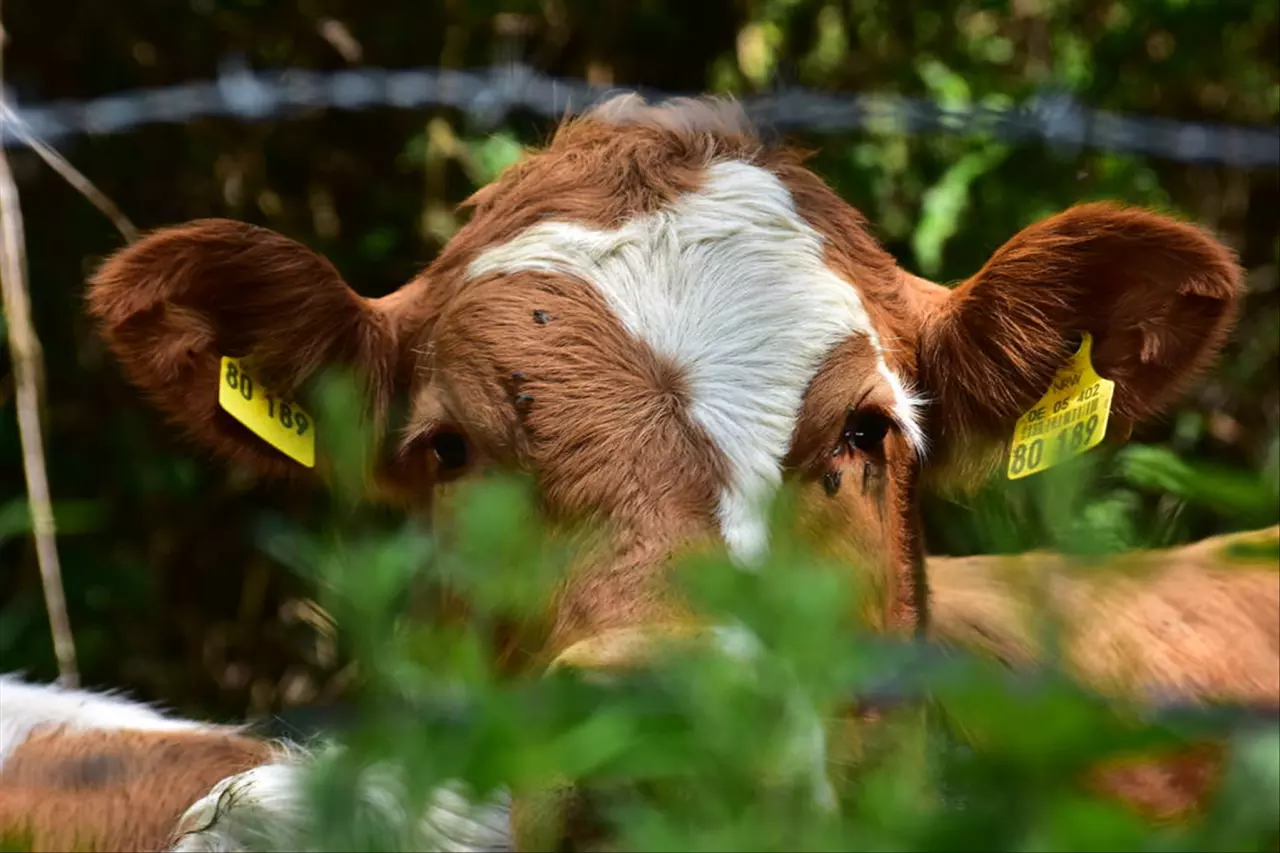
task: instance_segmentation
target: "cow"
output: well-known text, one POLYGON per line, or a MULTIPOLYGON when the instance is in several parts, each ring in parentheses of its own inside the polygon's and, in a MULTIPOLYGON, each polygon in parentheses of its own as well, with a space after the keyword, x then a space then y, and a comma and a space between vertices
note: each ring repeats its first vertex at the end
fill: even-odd
MULTIPOLYGON (((1234 253, 1203 229, 1164 214, 1103 202, 1077 205, 1019 231, 969 279, 950 288, 905 271, 874 238, 868 221, 808 168, 803 152, 764 141, 735 102, 711 98, 649 102, 622 94, 560 124, 552 137, 466 201, 471 217, 423 272, 387 297, 360 297, 325 258, 277 232, 241 222, 210 218, 159 229, 110 256, 91 277, 87 306, 128 378, 196 446, 267 476, 324 484, 329 463, 281 451, 220 404, 220 388, 239 364, 282 396, 328 368, 352 372, 380 442, 368 474, 374 498, 429 517, 447 518, 454 484, 493 470, 531 472, 550 528, 586 523, 602 533, 565 571, 529 668, 639 666, 655 638, 713 634, 674 593, 667 573, 675 554, 711 542, 748 572, 769 552, 769 503, 785 484, 795 488, 813 549, 870 575, 873 625, 888 634, 921 632, 1017 660, 1035 654, 1016 595, 996 563, 926 562, 919 506, 925 489, 973 486, 1002 466, 1015 426, 1088 338, 1093 368, 1114 384, 1109 420, 1114 434, 1159 415, 1214 360, 1233 326, 1244 285, 1234 253)), ((296 753, 238 731, 175 718, 114 695, 69 692, 10 679, 0 684, 0 827, 25 820, 44 848, 84 837, 104 849, 238 849, 252 815, 280 822, 297 807, 296 753)), ((1130 693, 1170 688, 1205 700, 1221 697, 1276 703, 1278 586, 1274 572, 1229 572, 1172 554, 1156 576, 1103 589, 1087 578, 1063 579, 1053 590, 1089 628, 1069 642, 1068 658, 1087 680, 1130 693)), ((493 803, 450 823, 464 807, 444 793, 425 824, 453 826, 433 843, 464 850, 523 841, 520 804, 493 803)))

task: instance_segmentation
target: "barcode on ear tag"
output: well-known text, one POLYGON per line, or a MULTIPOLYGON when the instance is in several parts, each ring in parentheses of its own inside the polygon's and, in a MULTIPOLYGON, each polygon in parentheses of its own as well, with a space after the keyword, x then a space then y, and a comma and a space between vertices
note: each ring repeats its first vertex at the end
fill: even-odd
POLYGON ((1046 394, 1016 422, 1011 443, 1007 467, 1007 479, 1016 480, 1044 471, 1066 460, 1083 454, 1100 444, 1105 436, 1114 392, 1114 382, 1098 375, 1091 364, 1092 337, 1085 332, 1078 352, 1054 377, 1046 394))
POLYGON ((223 356, 221 360, 218 400, 220 407, 269 444, 307 468, 314 468, 315 450, 315 422, 294 400, 277 395, 257 380, 242 360, 223 356))

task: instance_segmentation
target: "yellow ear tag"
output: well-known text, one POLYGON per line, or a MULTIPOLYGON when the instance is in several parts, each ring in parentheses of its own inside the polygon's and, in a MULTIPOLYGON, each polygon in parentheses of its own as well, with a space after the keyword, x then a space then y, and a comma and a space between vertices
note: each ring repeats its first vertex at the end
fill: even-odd
POLYGON ((257 381, 241 360, 223 356, 221 360, 221 370, 219 382, 219 405, 226 411, 269 444, 307 468, 314 468, 315 446, 315 422, 293 399, 281 397, 257 381))
POLYGON ((1017 421, 1013 434, 1006 476, 1014 481, 1043 471, 1065 460, 1081 455, 1097 446, 1105 436, 1114 390, 1114 382, 1098 376, 1091 363, 1092 337, 1085 333, 1078 351, 1054 378, 1047 393, 1017 421))

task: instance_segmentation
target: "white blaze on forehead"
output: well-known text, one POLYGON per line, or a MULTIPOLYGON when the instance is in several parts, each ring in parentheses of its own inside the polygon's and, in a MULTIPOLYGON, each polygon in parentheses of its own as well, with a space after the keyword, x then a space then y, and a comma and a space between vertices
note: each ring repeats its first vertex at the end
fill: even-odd
POLYGON ((718 508, 722 534, 732 554, 746 564, 760 559, 767 547, 767 505, 781 481, 781 463, 790 445, 806 388, 833 348, 853 334, 865 335, 873 345, 879 370, 895 394, 895 414, 913 445, 923 448, 914 412, 915 403, 885 363, 878 336, 855 288, 825 264, 823 238, 797 212, 790 193, 771 171, 731 160, 710 165, 704 186, 659 212, 637 217, 615 230, 598 230, 567 222, 546 222, 530 227, 509 242, 484 251, 469 267, 470 276, 540 270, 573 276, 590 283, 598 290, 629 333, 681 368, 690 390, 690 415, 724 455, 729 473, 718 508))

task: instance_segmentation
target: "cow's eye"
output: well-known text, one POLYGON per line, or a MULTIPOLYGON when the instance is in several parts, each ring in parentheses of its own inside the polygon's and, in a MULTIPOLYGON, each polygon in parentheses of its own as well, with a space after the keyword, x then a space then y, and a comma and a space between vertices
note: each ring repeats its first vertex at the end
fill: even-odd
POLYGON ((431 449, 437 461, 438 474, 444 478, 461 473, 467 466, 469 459, 469 448, 465 437, 459 433, 451 430, 442 430, 436 432, 431 439, 431 449))
POLYGON ((845 444, 851 448, 869 453, 879 452, 885 437, 891 428, 891 421, 883 412, 873 409, 851 411, 846 421, 843 437, 845 444))

